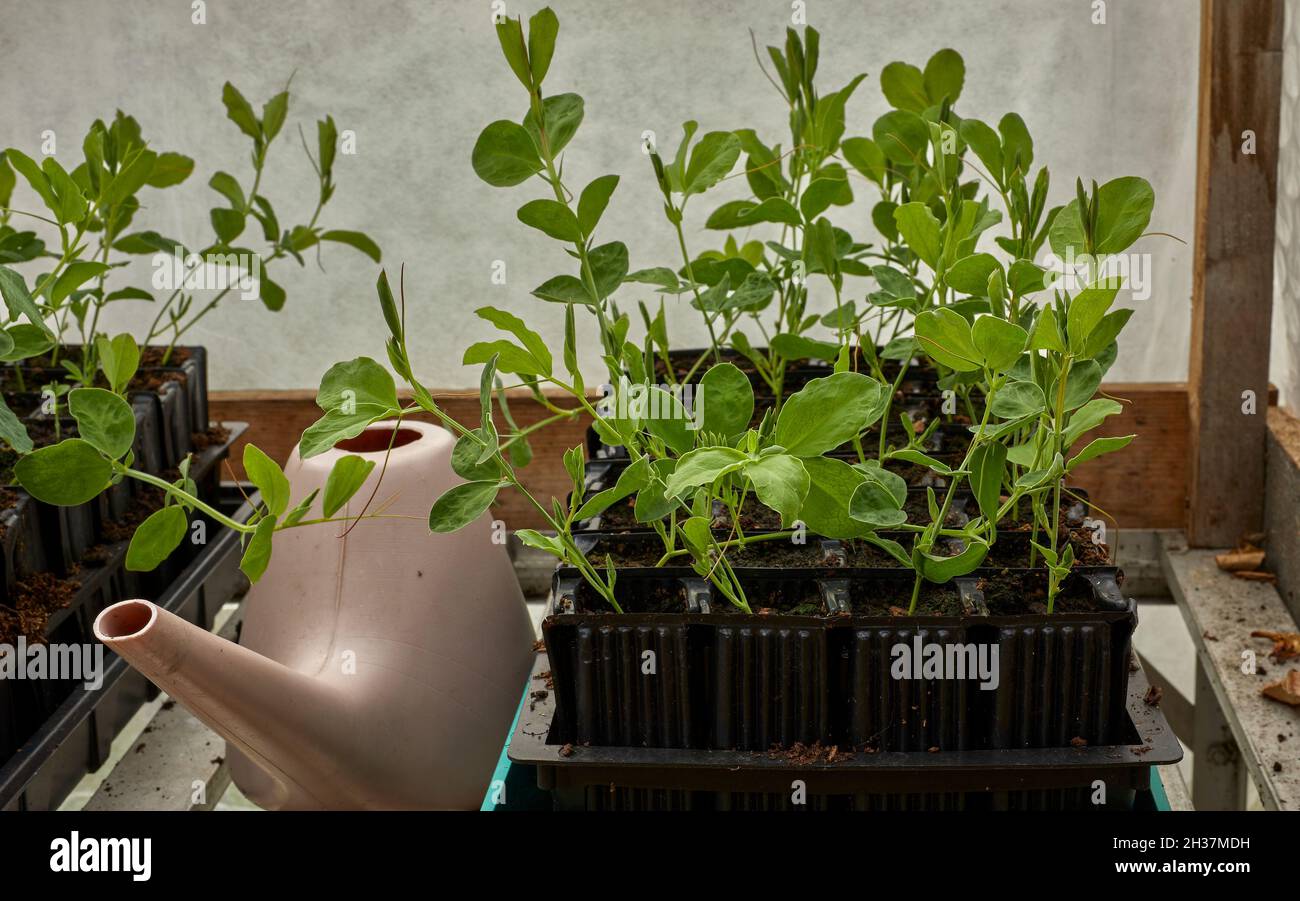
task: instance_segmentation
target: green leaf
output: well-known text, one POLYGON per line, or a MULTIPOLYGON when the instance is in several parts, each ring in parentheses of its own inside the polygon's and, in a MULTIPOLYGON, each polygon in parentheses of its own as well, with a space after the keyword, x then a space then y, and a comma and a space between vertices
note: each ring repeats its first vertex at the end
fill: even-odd
POLYGON ((459 437, 453 449, 451 457, 451 465, 454 472, 462 478, 468 481, 498 480, 501 476, 501 466, 494 458, 479 462, 486 449, 496 445, 496 435, 486 433, 480 428, 459 437))
POLYGON ((532 139, 524 127, 508 120, 497 120, 486 127, 481 133, 472 151, 472 164, 475 172, 484 182, 497 187, 518 185, 541 170, 543 166, 532 139))
POLYGON ((885 391, 879 383, 862 373, 840 372, 827 377, 811 380, 803 389, 786 399, 778 416, 773 441, 786 449, 787 453, 800 457, 818 456, 855 438, 882 414, 881 401, 885 391))
POLYGON ((1154 193, 1150 185, 1145 179, 1130 176, 1118 178, 1103 185, 1098 189, 1097 216, 1097 252, 1101 254, 1114 254, 1125 250, 1141 236, 1148 226, 1154 204, 1154 193))
POLYGON ((193 159, 178 153, 170 152, 158 154, 146 183, 150 187, 161 188, 169 187, 181 183, 186 180, 193 171, 195 163, 193 159))
POLYGON ((809 477, 803 464, 798 458, 785 454, 772 454, 746 464, 742 472, 751 482, 760 501, 780 515, 783 528, 789 528, 798 519, 801 508, 809 489, 809 477))
POLYGON ((1120 450, 1127 446, 1137 435, 1128 435, 1117 437, 1104 437, 1095 439, 1087 445, 1067 463, 1066 470, 1071 471, 1079 465, 1097 457, 1120 450))
POLYGON ((694 431, 687 428, 689 421, 685 410, 678 397, 661 388, 654 386, 649 389, 647 400, 649 410, 657 411, 657 415, 650 415, 645 421, 646 430, 658 438, 679 455, 685 454, 694 448, 694 431))
POLYGON ((619 181, 619 176, 611 174, 598 177, 592 180, 582 192, 579 199, 577 215, 578 224, 582 234, 590 237, 608 205, 609 200, 619 181))
POLYGON ((956 556, 946 557, 918 551, 914 552, 914 564, 927 581, 943 584, 954 578, 968 574, 980 566, 989 550, 988 544, 981 541, 972 540, 967 543, 966 549, 956 556))
MULTIPOLYGON (((543 115, 550 152, 553 158, 557 157, 573 136, 581 123, 584 115, 584 102, 578 94, 566 93, 545 98, 543 102, 543 115)), ((541 147, 541 134, 531 108, 523 122, 523 126, 537 147, 541 147)))
POLYGON ((1043 307, 1040 311, 1032 333, 1029 348, 1033 350, 1046 350, 1064 353, 1066 349, 1064 340, 1055 311, 1050 307, 1043 307))
POLYGON ((998 128, 1001 137, 1004 175, 1004 183, 1009 182, 1015 173, 1027 176, 1033 159, 1033 141, 1022 118, 1017 113, 1007 113, 999 122, 998 128))
POLYGON ((429 526, 432 531, 438 533, 454 532, 476 520, 487 511, 496 498, 501 483, 494 480, 470 481, 453 487, 440 496, 431 509, 429 517, 429 526))
POLYGON ((865 475, 842 460, 824 457, 810 457, 802 461, 809 478, 809 489, 799 517, 812 534, 841 539, 860 537, 874 531, 873 527, 853 519, 849 514, 849 504, 859 485, 866 481, 865 475))
POLYGON ((518 529, 515 533, 519 540, 526 546, 542 550, 562 559, 565 557, 566 552, 562 541, 556 537, 548 536, 532 529, 518 529))
POLYGON ((324 517, 331 517, 347 503, 362 486, 369 475, 376 465, 376 461, 368 460, 356 455, 348 455, 339 459, 330 470, 323 493, 322 508, 324 517))
POLYGON ((296 525, 300 522, 310 509, 316 498, 319 493, 320 488, 314 489, 295 506, 287 515, 283 521, 283 526, 288 527, 296 525))
POLYGON ((242 187, 235 177, 223 171, 217 171, 209 181, 209 186, 228 200, 232 209, 243 211, 246 202, 242 187))
POLYGON ((531 88, 532 73, 528 60, 522 25, 519 18, 502 18, 497 20, 496 31, 503 53, 513 72, 525 88, 531 88))
POLYGON ((828 361, 835 361, 841 345, 783 332, 773 337, 770 344, 772 350, 787 360, 818 359, 828 361))
POLYGON ((754 396, 753 387, 747 376, 731 363, 721 363, 713 366, 701 378, 695 404, 697 418, 702 418, 701 431, 730 437, 738 435, 747 429, 754 412, 754 396))
POLYGON ((924 72, 924 89, 929 101, 929 105, 939 105, 946 99, 950 105, 955 104, 962 91, 965 73, 964 62, 960 54, 952 49, 944 48, 935 53, 927 63, 924 72))
POLYGON ((131 334, 124 332, 110 338, 106 335, 95 335, 95 350, 99 356, 99 368, 103 370, 109 386, 118 394, 123 394, 140 365, 140 349, 131 334))
POLYGON ((230 82, 226 82, 223 87, 222 99, 227 111, 227 117, 238 126, 242 132, 252 138, 260 144, 262 135, 260 126, 252 107, 239 91, 230 82))
MULTIPOLYGON (((552 374, 553 359, 545 342, 539 334, 529 328, 522 320, 510 313, 485 305, 474 312, 481 318, 491 323, 499 329, 515 335, 520 341, 535 364, 533 374, 548 376, 552 374)), ((485 358, 472 362, 486 362, 485 358)))
POLYGON ((525 224, 537 229, 558 240, 577 243, 583 238, 577 218, 567 205, 551 199, 537 199, 527 203, 517 211, 517 218, 525 224))
POLYGON ((923 351, 938 362, 957 371, 977 371, 981 369, 984 356, 975 345, 970 324, 964 317, 947 307, 924 311, 915 318, 914 331, 923 351))
POLYGON ((1082 354, 1092 333, 1097 327, 1112 304, 1119 289, 1118 280, 1112 280, 1114 285, 1091 286, 1080 291, 1069 303, 1066 318, 1066 333, 1070 350, 1077 354, 1082 354))
POLYGON ((931 105, 925 86, 923 72, 916 66, 899 61, 888 63, 882 70, 879 77, 882 92, 890 104, 897 109, 919 113, 931 105))
POLYGON ((929 129, 924 120, 914 112, 906 110, 895 110, 882 115, 873 125, 872 136, 874 141, 890 162, 912 168, 924 160, 930 137, 929 129))
POLYGON ((1092 399, 1100 385, 1103 375, 1100 365, 1096 361, 1086 360, 1075 364, 1071 367, 1066 385, 1065 400, 1065 411, 1073 410, 1082 406, 1092 399))
POLYGON ((548 70, 553 54, 559 27, 558 19, 555 14, 549 7, 545 7, 529 19, 528 54, 533 84, 540 87, 548 70))
POLYGON ((287 510, 290 493, 290 483, 278 464, 253 444, 246 444, 243 453, 243 465, 248 478, 261 493, 261 499, 271 514, 278 517, 287 510))
POLYGON ((287 116, 289 100, 289 95, 287 91, 283 91, 273 96, 264 104, 261 125, 268 143, 276 137, 280 131, 287 116))
MULTIPOLYGON (((1147 229, 1154 204, 1154 191, 1145 179, 1130 176, 1116 179, 1102 185, 1097 191, 1097 226, 1094 252, 1100 256, 1123 252, 1147 229)), ((1086 252, 1078 199, 1067 204, 1058 214, 1049 232, 1049 242, 1054 253, 1063 258, 1067 257, 1071 249, 1076 256, 1086 252)))
MULTIPOLYGON (((42 167, 56 196, 58 203, 56 215, 61 223, 72 223, 79 222, 87 215, 88 203, 80 188, 62 167, 54 157, 46 157, 42 162, 42 167)), ((152 168, 154 157, 151 153, 147 164, 152 168)))
POLYGON ((220 208, 212 208, 210 212, 210 220, 219 242, 228 245, 243 232, 246 224, 246 215, 239 210, 220 208))
POLYGON ((544 376, 550 372, 543 372, 536 358, 522 347, 517 346, 507 341, 477 341, 465 349, 464 358, 459 361, 466 365, 476 365, 497 357, 498 371, 516 373, 522 376, 544 376))
POLYGON ((276 523, 276 516, 268 516, 259 521, 241 559, 240 568, 252 583, 256 583, 266 571, 272 555, 272 541, 276 523))
POLYGON ((812 180, 804 191, 799 200, 800 210, 807 221, 811 222, 832 205, 844 205, 852 202, 853 196, 848 183, 841 175, 840 177, 817 177, 812 180))
POLYGON ((1101 424, 1106 418, 1123 412, 1123 407, 1119 402, 1106 398, 1096 398, 1083 405, 1070 416, 1063 435, 1064 446, 1068 448, 1082 435, 1101 424))
POLYGON ((650 481, 652 470, 650 458, 645 455, 627 466, 620 475, 614 487, 602 491, 587 499, 574 514, 574 521, 582 521, 603 512, 615 503, 644 488, 650 481))
POLYGON ((1029 337, 1025 330, 1014 324, 993 316, 982 316, 976 320, 972 333, 974 345, 983 357, 986 367, 995 372, 1004 372, 1010 369, 1022 355, 1029 337))
POLYGON ((68 394, 68 409, 78 425, 78 432, 81 438, 112 459, 118 459, 124 456, 131 450, 136 430, 135 415, 130 405, 118 394, 99 388, 76 388, 68 394))
POLYGON ((0 293, 12 319, 26 315, 33 325, 49 336, 53 335, 46 325, 38 307, 28 292, 23 277, 15 271, 0 265, 0 293))
POLYGON ((360 251, 377 263, 381 262, 382 252, 376 243, 365 234, 357 231, 341 230, 334 229, 323 232, 320 236, 320 240, 348 245, 360 251))
POLYGON ((968 467, 970 471, 969 480, 972 492, 984 517, 991 522, 996 521, 1003 478, 1006 472, 1007 447, 999 442, 985 442, 978 445, 971 451, 968 467))
POLYGON ((1082 351, 1082 357, 1087 358, 1100 359, 1112 345, 1135 311, 1131 309, 1119 309, 1107 313, 1093 329, 1087 339, 1082 351))
POLYGON ((125 235, 113 244, 114 249, 124 253, 133 254, 152 254, 160 252, 170 254, 178 252, 183 256, 187 253, 186 248, 179 242, 161 235, 155 231, 145 231, 125 235))
POLYGON ((588 292, 584 284, 577 278, 571 275, 559 275, 550 279, 533 290, 532 294, 540 299, 552 302, 569 304, 578 303, 592 306, 595 302, 588 292))
POLYGON ((846 161, 867 178, 878 184, 883 184, 887 164, 885 155, 873 140, 862 137, 853 137, 841 142, 841 152, 846 161))
POLYGON ((693 450, 685 454, 678 460, 675 468, 666 481, 666 494, 670 497, 679 497, 689 488, 711 484, 724 474, 740 469, 749 459, 744 453, 733 448, 725 447, 706 447, 693 450))
POLYGON ((68 438, 55 445, 40 448, 19 459, 13 469, 18 483, 39 501, 59 506, 74 506, 89 502, 108 487, 112 474, 112 466, 93 445, 80 438, 68 438))
POLYGON ((49 210, 57 215, 59 211, 59 200, 52 188, 48 178, 41 168, 34 160, 15 148, 9 148, 4 154, 14 170, 23 175, 31 187, 35 190, 49 210))
POLYGON ((942 251, 942 244, 940 224, 926 204, 915 201, 900 205, 894 212, 894 217, 898 230, 912 252, 932 269, 937 269, 939 257, 942 251))
POLYGON ((316 403, 327 414, 303 432, 299 448, 300 455, 305 459, 330 449, 339 441, 354 437, 375 421, 400 411, 394 382, 388 371, 370 358, 362 357, 335 365, 323 376, 316 403))
POLYGON ((868 478, 858 485, 850 499, 848 509, 851 518, 874 529, 895 527, 907 522, 907 516, 894 494, 877 481, 868 478))
POLYGON ((17 362, 41 355, 51 349, 56 343, 50 334, 36 325, 21 323, 10 327, 5 331, 12 343, 12 349, 0 356, 0 362, 17 362))
POLYGON ((879 484, 889 492, 894 498, 897 506, 901 508, 907 500, 908 486, 906 480, 901 476, 883 468, 878 461, 870 459, 856 467, 869 479, 879 484))
POLYGON ((627 247, 621 242, 611 242, 592 249, 588 254, 588 258, 597 292, 597 300, 602 300, 611 295, 623 281, 628 272, 629 265, 627 247))
POLYGON ((29 453, 33 448, 33 444, 22 421, 15 415, 5 402, 2 395, 0 398, 0 438, 13 450, 21 454, 29 453))
POLYGON ((987 289, 989 277, 993 272, 1002 269, 994 255, 986 253, 977 253, 965 257, 953 263, 944 273, 944 280, 954 291, 979 297, 987 296, 987 289))
POLYGON ((188 523, 184 508, 172 504, 155 511, 136 528, 127 551, 125 566, 127 570, 141 572, 152 571, 168 557, 183 540, 187 531, 188 523))
POLYGON ((1042 390, 1036 383, 1023 381, 1013 381, 1006 384, 994 394, 990 407, 991 413, 1001 419, 1014 420, 1040 413, 1046 409, 1046 400, 1042 390))
POLYGON ((882 265, 872 267, 872 273, 882 291, 894 297, 915 297, 915 284, 910 276, 891 267, 882 265))
POLYGON ((701 193, 719 182, 731 171, 739 157, 741 149, 740 139, 732 132, 711 132, 704 135, 691 151, 689 163, 684 174, 682 194, 688 195, 701 193))
POLYGON ((66 267, 55 282, 49 293, 50 303, 56 306, 87 282, 109 270, 109 265, 96 261, 76 261, 66 267))

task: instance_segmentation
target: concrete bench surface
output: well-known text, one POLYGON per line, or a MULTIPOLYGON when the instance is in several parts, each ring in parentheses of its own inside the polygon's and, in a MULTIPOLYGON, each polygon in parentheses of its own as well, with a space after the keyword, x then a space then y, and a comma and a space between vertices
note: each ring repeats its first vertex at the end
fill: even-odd
POLYGON ((1299 659, 1277 663, 1268 657, 1272 642, 1249 636, 1255 630, 1297 632, 1297 627, 1273 584, 1238 579, 1219 569, 1214 557, 1223 551, 1188 549, 1182 533, 1164 535, 1163 565, 1169 590, 1182 611, 1198 655, 1195 702, 1193 803, 1197 809, 1245 809, 1246 774, 1253 780, 1265 809, 1300 810, 1300 709, 1262 696, 1261 689, 1300 665, 1299 659))

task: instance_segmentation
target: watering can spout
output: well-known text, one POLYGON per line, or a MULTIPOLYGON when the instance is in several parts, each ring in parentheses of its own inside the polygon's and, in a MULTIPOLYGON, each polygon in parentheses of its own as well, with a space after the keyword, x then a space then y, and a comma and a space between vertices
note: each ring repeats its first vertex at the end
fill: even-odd
POLYGON ((268 805, 283 808, 328 808, 353 805, 352 776, 341 762, 351 757, 352 749, 338 745, 354 732, 346 694, 324 680, 300 672, 197 627, 145 600, 128 600, 114 604, 101 612, 93 625, 96 637, 232 744, 272 778, 267 782, 279 796, 268 805))

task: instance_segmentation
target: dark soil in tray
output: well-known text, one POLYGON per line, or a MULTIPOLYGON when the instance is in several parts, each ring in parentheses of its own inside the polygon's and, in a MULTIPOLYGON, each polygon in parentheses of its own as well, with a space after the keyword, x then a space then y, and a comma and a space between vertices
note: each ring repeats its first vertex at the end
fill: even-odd
MULTIPOLYGON (((965 613, 958 590, 948 585, 923 584, 914 615, 907 612, 911 596, 911 579, 852 579, 849 584, 851 615, 888 617, 943 616, 960 617, 965 613)), ((1045 582, 1040 573, 1009 571, 979 580, 991 617, 1047 613, 1045 582)), ((803 615, 832 619, 843 614, 828 617, 821 597, 811 582, 802 590, 792 590, 795 583, 777 579, 744 586, 751 609, 756 615, 803 615)), ((655 585, 628 598, 619 597, 624 614, 687 614, 685 590, 674 585, 655 585)), ((1054 605, 1054 614, 1091 613, 1101 610, 1085 580, 1070 581, 1065 584, 1054 605)), ((585 582, 578 589, 577 607, 586 614, 614 614, 613 610, 585 582)), ((743 611, 721 598, 715 599, 710 615, 743 615, 743 611)))
MULTIPOLYGON (((128 385, 128 391, 157 391, 168 382, 185 380, 186 374, 178 368, 191 357, 191 352, 185 348, 175 348, 165 368, 161 368, 164 348, 151 346, 142 349, 140 363, 136 374, 128 385)), ((14 367, 6 367, 0 371, 0 389, 5 392, 38 391, 43 385, 58 381, 64 381, 69 373, 47 355, 21 361, 20 365, 23 371, 20 378, 14 367)), ((81 357, 79 349, 73 347, 62 358, 79 361, 81 357)), ((108 387, 101 373, 97 376, 96 383, 97 387, 108 387)))
MULTIPOLYGON (((814 539, 811 543, 800 545, 793 544, 788 539, 757 542, 741 548, 734 548, 728 552, 727 559, 735 567, 815 568, 841 565, 835 555, 826 553, 819 542, 814 539)), ((653 567, 663 556, 663 544, 652 540, 620 540, 615 537, 587 555, 589 561, 600 570, 611 556, 617 567, 637 568, 653 567)), ((690 566, 690 556, 684 554, 671 559, 668 565, 690 566)))
POLYGON ((203 432, 195 432, 191 434, 192 449, 195 454, 199 454, 208 447, 222 445, 228 440, 230 433, 225 427, 218 425, 213 425, 203 432))
MULTIPOLYGON (((1004 571, 998 575, 982 578, 977 585, 983 593, 990 615, 995 616, 1021 615, 1026 613, 1047 614, 1045 581, 1022 572, 1004 571)), ((1091 613, 1099 609, 1092 594, 1076 582, 1066 584, 1055 600, 1053 613, 1091 613)))
POLYGON ((81 585, 75 574, 65 578, 58 578, 47 572, 34 574, 16 586, 16 596, 14 606, 0 605, 0 644, 14 645, 20 635, 26 636, 31 642, 44 642, 47 621, 53 613, 70 605, 81 585))

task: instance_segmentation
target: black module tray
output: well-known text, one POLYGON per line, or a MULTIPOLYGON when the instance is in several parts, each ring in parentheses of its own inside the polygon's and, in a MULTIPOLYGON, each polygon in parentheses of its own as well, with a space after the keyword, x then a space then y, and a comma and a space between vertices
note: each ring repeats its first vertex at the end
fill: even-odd
POLYGON ((1063 584, 1062 609, 1053 614, 1001 612, 999 595, 986 596, 996 578, 1011 598, 1042 590, 1042 570, 978 570, 945 586, 925 585, 922 597, 946 603, 944 614, 894 615, 883 610, 887 598, 908 597, 913 580, 910 570, 827 568, 734 568, 755 613, 738 611, 689 567, 617 569, 616 592, 626 613, 614 614, 572 568, 558 568, 542 635, 553 666, 554 736, 557 742, 587 745, 759 751, 802 743, 889 751, 964 750, 1108 743, 1121 727, 1137 604, 1122 597, 1115 567, 1081 567, 1063 584), (896 678, 890 673, 896 647, 917 642, 997 656, 995 679, 983 690, 974 678, 896 678), (1069 612, 1070 597, 1092 609, 1069 612))
MULTIPOLYGON (((206 556, 217 536, 227 534, 213 520, 196 512, 191 522, 202 522, 207 543, 185 540, 161 565, 151 572, 129 572, 123 567, 129 540, 103 543, 103 523, 86 525, 77 540, 94 552, 72 564, 68 542, 59 535, 43 536, 37 511, 43 511, 46 526, 51 522, 49 515, 71 510, 94 510, 103 498, 73 509, 42 504, 20 493, 18 504, 8 512, 15 512, 15 525, 23 525, 21 531, 5 535, 6 567, 12 561, 15 568, 6 571, 6 581, 13 581, 8 591, 14 592, 25 579, 46 571, 61 579, 73 578, 79 584, 66 607, 50 612, 43 638, 54 644, 83 644, 95 642, 91 625, 98 612, 112 603, 132 597, 158 597, 166 595, 191 563, 206 556), (52 552, 60 555, 56 563, 48 560, 52 552)), ((0 763, 41 733, 47 721, 79 682, 0 680, 0 763)), ((221 505, 220 465, 234 442, 247 427, 245 423, 226 423, 229 434, 225 443, 208 447, 198 454, 189 470, 205 502, 221 505)), ((209 629, 219 607, 208 604, 184 608, 196 617, 190 621, 209 629)), ((66 525, 68 519, 56 517, 52 522, 66 525)), ((197 536, 192 529, 187 534, 187 539, 197 536)))
POLYGON ((544 687, 553 675, 547 654, 538 653, 528 694, 509 744, 508 758, 514 763, 535 767, 539 788, 550 792, 559 810, 777 810, 923 810, 1150 809, 1150 767, 1176 763, 1182 756, 1181 747, 1158 707, 1145 703, 1149 686, 1144 673, 1136 665, 1128 686, 1123 727, 1110 743, 1076 747, 985 750, 866 752, 824 753, 809 762, 778 752, 587 746, 553 739, 554 693, 544 687), (1105 784, 1105 805, 1095 804, 1099 783, 1105 784), (795 803, 799 788, 806 793, 806 804, 795 803))
MULTIPOLYGON (((90 691, 75 681, 40 727, 0 768, 0 811, 55 809, 85 774, 98 769, 107 758, 112 741, 143 703, 159 693, 156 687, 113 652, 105 648, 102 686, 90 691)), ((151 597, 156 604, 190 622, 210 630, 220 608, 243 591, 248 583, 237 567, 242 553, 238 533, 225 529, 213 529, 212 538, 164 591, 151 597)), ((127 550, 125 541, 115 548, 109 564, 99 569, 79 593, 85 603, 60 612, 57 624, 52 618, 51 633, 67 633, 56 640, 94 643, 93 620, 107 606, 130 597, 147 596, 128 572, 119 565, 127 550)), ((222 511, 242 522, 251 512, 240 493, 232 488, 221 505, 222 511)), ((38 691, 54 690, 54 685, 39 685, 38 691)))

